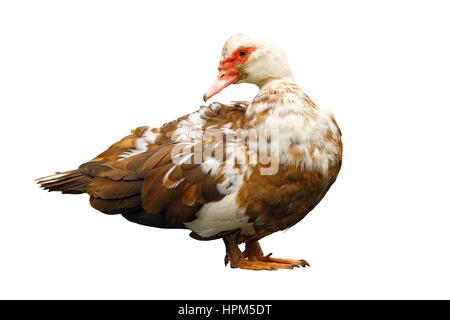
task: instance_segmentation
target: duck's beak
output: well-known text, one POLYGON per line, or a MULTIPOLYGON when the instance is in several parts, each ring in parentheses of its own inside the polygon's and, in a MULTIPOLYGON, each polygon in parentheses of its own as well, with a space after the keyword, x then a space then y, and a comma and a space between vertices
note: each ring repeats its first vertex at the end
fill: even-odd
POLYGON ((239 79, 239 72, 237 69, 233 68, 228 68, 228 69, 220 71, 217 77, 214 82, 211 86, 206 92, 203 97, 203 99, 205 102, 213 96, 215 95, 221 91, 226 87, 235 82, 239 79))

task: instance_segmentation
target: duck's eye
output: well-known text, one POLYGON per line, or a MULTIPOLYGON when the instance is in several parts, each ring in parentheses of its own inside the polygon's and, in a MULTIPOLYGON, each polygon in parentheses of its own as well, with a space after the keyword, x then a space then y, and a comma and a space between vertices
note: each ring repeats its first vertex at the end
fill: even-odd
POLYGON ((245 50, 241 50, 239 53, 239 54, 241 57, 246 55, 247 53, 247 51, 245 50))

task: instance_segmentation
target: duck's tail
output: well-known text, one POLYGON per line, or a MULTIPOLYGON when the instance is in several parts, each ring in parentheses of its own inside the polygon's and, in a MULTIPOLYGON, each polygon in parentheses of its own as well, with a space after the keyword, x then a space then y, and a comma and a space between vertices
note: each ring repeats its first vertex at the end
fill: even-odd
POLYGON ((45 190, 52 191, 58 191, 64 194, 80 194, 86 192, 86 188, 92 179, 88 176, 80 172, 80 169, 73 170, 64 172, 56 172, 55 174, 34 180, 45 190))

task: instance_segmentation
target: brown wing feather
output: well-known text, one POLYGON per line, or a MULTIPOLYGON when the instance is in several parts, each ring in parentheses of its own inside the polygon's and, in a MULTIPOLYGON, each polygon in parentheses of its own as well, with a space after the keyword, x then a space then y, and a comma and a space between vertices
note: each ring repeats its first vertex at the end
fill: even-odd
POLYGON ((138 139, 142 137, 148 128, 147 126, 142 126, 132 130, 130 135, 127 136, 112 145, 106 150, 93 159, 93 161, 97 161, 101 160, 106 161, 115 161, 119 159, 121 155, 132 150, 135 146, 138 139))
POLYGON ((141 206, 141 195, 136 195, 134 196, 121 198, 119 199, 106 199, 96 198, 91 195, 90 201, 91 205, 96 209, 104 213, 109 214, 121 214, 125 212, 132 211, 140 210, 141 206))

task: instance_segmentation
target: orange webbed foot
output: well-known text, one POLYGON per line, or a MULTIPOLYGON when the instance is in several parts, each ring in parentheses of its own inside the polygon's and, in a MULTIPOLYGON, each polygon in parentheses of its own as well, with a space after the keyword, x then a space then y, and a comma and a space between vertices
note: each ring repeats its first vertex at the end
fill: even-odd
POLYGON ((280 269, 292 269, 296 267, 296 265, 292 264, 273 262, 268 261, 250 260, 244 259, 240 259, 236 261, 231 261, 230 265, 231 265, 232 268, 237 268, 249 270, 265 270, 272 271, 280 269))
POLYGON ((304 260, 299 260, 275 258, 270 257, 273 254, 264 255, 258 241, 251 241, 246 243, 246 248, 244 252, 239 249, 238 244, 234 235, 224 237, 226 248, 225 265, 230 264, 232 268, 237 268, 249 270, 268 270, 291 269, 302 267, 310 266, 308 262, 304 260))
POLYGON ((260 261, 270 262, 284 264, 292 265, 295 267, 309 267, 310 265, 307 261, 302 259, 298 260, 288 259, 277 258, 273 258, 271 257, 272 253, 271 253, 266 256, 260 259, 260 261))

